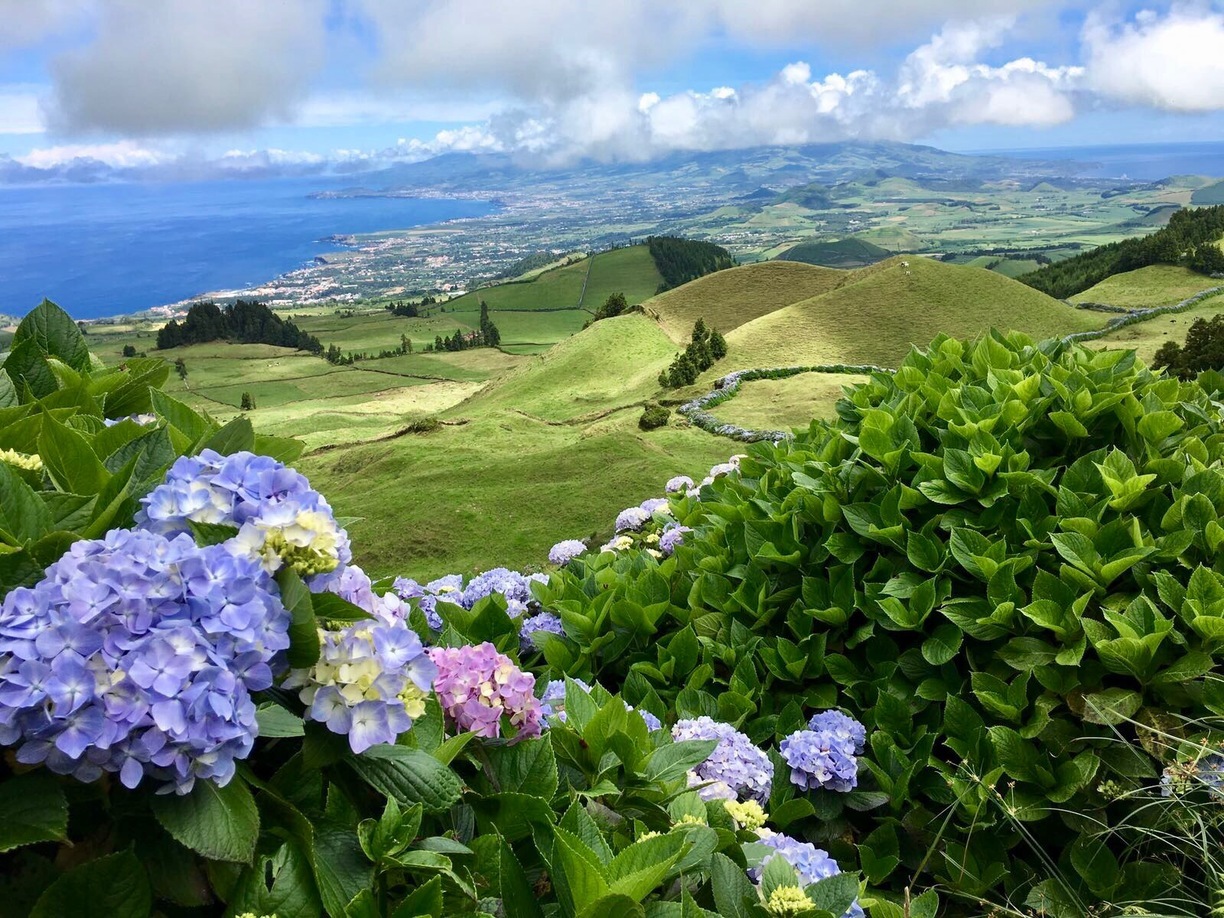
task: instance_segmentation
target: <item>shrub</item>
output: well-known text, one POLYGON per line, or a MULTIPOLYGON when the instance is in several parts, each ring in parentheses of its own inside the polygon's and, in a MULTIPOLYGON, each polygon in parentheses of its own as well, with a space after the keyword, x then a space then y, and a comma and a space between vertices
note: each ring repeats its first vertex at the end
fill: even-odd
POLYGON ((1169 864, 1118 865, 1119 854, 1094 837, 1135 810, 1123 791, 1154 782, 1164 764, 1152 738, 1177 733, 1183 720, 1224 714, 1224 683, 1212 676, 1224 651, 1224 580, 1217 561, 1224 539, 1224 423, 1202 387, 1154 375, 1129 354, 992 336, 970 347, 945 337, 907 358, 894 376, 879 374, 838 404, 839 423, 817 425, 791 443, 757 447, 738 472, 701 487, 700 498, 672 501, 679 522, 695 530, 671 558, 655 563, 632 551, 571 561, 541 596, 545 604, 570 610, 565 638, 544 649, 555 667, 622 687, 627 702, 735 723, 761 744, 801 731, 810 708, 840 703, 868 726, 867 777, 855 792, 821 804, 819 824, 808 807, 774 797, 770 809, 842 858, 861 850, 863 870, 874 884, 903 886, 917 869, 971 897, 1067 899, 1051 893, 1048 864, 1069 865, 1071 895, 1086 903, 1150 897, 1181 882, 1169 864))
POLYGON ((639 426, 642 430, 653 430, 665 426, 668 422, 671 413, 669 409, 656 403, 651 403, 646 406, 638 422, 639 426))

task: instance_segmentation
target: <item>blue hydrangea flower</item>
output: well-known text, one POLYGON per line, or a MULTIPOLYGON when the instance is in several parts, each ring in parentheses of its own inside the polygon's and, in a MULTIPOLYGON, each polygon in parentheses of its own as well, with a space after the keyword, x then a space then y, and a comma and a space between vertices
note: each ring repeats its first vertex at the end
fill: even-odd
POLYGON ((209 449, 199 455, 177 459, 162 484, 141 500, 142 506, 136 517, 138 527, 165 535, 191 532, 191 522, 239 527, 239 534, 229 541, 231 550, 242 551, 260 560, 270 574, 286 564, 302 575, 316 592, 339 575, 352 558, 348 534, 337 524, 329 504, 302 475, 271 458, 244 451, 224 457, 209 449))
POLYGON ((536 646, 531 638, 534 633, 542 631, 560 635, 564 634, 561 619, 556 615, 550 612, 543 612, 524 618, 520 630, 521 651, 526 652, 534 651, 536 646))
POLYGON ((233 553, 223 544, 201 548, 187 535, 166 536, 148 531, 115 530, 100 540, 78 540, 34 588, 12 590, 0 611, 0 743, 18 746, 15 757, 24 764, 42 763, 55 772, 90 782, 105 772, 117 773, 124 786, 135 787, 146 777, 185 794, 199 778, 225 785, 235 774, 235 762, 249 755, 258 731, 251 692, 268 688, 284 665, 281 652, 288 647, 289 614, 260 561, 233 553))
MULTIPOLYGON (((766 856, 759 867, 747 871, 754 882, 759 882, 765 867, 773 857, 783 857, 795 870, 801 885, 805 887, 824 879, 840 874, 840 866, 824 851, 807 842, 801 842, 789 836, 766 829, 758 830, 760 844, 774 849, 776 853, 766 856)), ((865 912, 856 900, 841 918, 864 918, 865 912)))
POLYGON ((550 563, 557 566, 564 566, 587 550, 587 546, 582 541, 571 539, 556 543, 549 551, 548 558, 550 563))
POLYGON ((411 728, 414 720, 425 713, 425 701, 438 671, 417 635, 401 621, 366 620, 337 631, 320 631, 321 656, 313 668, 293 670, 283 684, 288 688, 300 688, 299 697, 308 707, 308 717, 324 724, 334 733, 347 735, 352 752, 359 754, 375 744, 393 744, 398 736, 411 728))
POLYGON ((647 513, 652 515, 658 512, 663 512, 668 510, 670 505, 666 498, 654 498, 644 501, 639 507, 647 513))
POLYGON ((714 799, 720 789, 717 784, 724 784, 739 797, 746 797, 764 805, 768 800, 772 782, 772 766, 767 755, 753 744, 747 736, 728 724, 717 722, 707 716, 678 721, 672 729, 673 740, 718 740, 718 744, 708 758, 693 771, 695 778, 702 782, 714 782, 713 790, 707 788, 700 792, 705 799, 714 799))
POLYGON ((792 783, 805 790, 822 788, 846 793, 856 787, 858 765, 852 742, 843 736, 832 731, 800 730, 790 735, 780 743, 779 750, 782 757, 791 768, 790 776, 792 783))
POLYGON ((815 715, 809 720, 808 729, 814 731, 824 731, 832 734, 836 737, 849 743, 852 747, 855 754, 861 754, 865 748, 866 738, 866 730, 863 724, 851 717, 837 710, 828 710, 815 715))
POLYGON ((667 482, 665 488, 666 493, 671 494, 683 492, 693 487, 694 483, 693 479, 687 476, 675 476, 667 482))

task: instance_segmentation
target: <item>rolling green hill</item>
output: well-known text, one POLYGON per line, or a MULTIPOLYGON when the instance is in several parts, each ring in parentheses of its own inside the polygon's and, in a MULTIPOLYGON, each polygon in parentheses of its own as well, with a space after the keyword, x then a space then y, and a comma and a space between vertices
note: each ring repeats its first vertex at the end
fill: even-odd
POLYGON ((800 262, 819 266, 845 268, 859 267, 869 265, 890 257, 892 252, 866 240, 853 237, 830 242, 819 242, 815 241, 798 244, 777 256, 778 260, 800 262))
POLYGON ((1224 181, 1220 181, 1195 190, 1191 198, 1192 204, 1206 206, 1224 204, 1224 181))
POLYGON ((769 313, 726 334, 730 354, 714 373, 728 369, 822 363, 896 365, 914 344, 925 344, 941 333, 969 338, 993 327, 1005 331, 1018 330, 1038 339, 1104 326, 1105 316, 1075 310, 1013 280, 983 269, 955 266, 920 257, 897 258, 848 274, 842 284, 832 291, 769 313))
POLYGON ((687 342, 696 319, 703 318, 707 325, 726 334, 737 327, 785 306, 829 291, 844 280, 845 272, 796 262, 772 261, 721 271, 662 294, 642 304, 647 313, 656 319, 673 342, 687 342))
POLYGON ((1070 299, 1077 303, 1095 303, 1138 308, 1176 304, 1203 290, 1222 285, 1220 281, 1181 266, 1167 265, 1153 265, 1112 276, 1070 299))

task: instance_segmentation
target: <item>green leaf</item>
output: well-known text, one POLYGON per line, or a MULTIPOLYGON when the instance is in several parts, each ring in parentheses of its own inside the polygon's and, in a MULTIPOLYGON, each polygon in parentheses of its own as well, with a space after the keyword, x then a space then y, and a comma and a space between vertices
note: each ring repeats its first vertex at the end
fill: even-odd
POLYGON ((1137 692, 1119 688, 1112 688, 1085 695, 1083 719, 1090 724, 1115 725, 1125 722, 1137 713, 1143 702, 1142 696, 1137 692))
POLYGON ((304 736, 304 723, 301 717, 276 704, 265 704, 258 707, 256 711, 256 718, 259 730, 258 736, 266 738, 286 738, 304 736))
POLYGON ((427 813, 443 812, 460 799, 461 793, 461 782, 448 767, 426 752, 401 746, 377 745, 366 750, 361 756, 349 756, 348 764, 358 776, 378 792, 393 797, 404 807, 419 803, 427 813))
POLYGON ((47 507, 36 495, 32 488, 6 463, 0 461, 0 530, 12 537, 11 545, 33 542, 45 534, 52 525, 51 514, 47 507))
POLYGON ((209 422, 187 405, 156 389, 151 389, 150 394, 153 409, 156 414, 182 433, 193 443, 207 435, 211 429, 209 422))
POLYGON ((717 745, 717 741, 691 740, 670 743, 655 749, 648 759, 646 767, 646 776, 651 782, 664 783, 684 778, 688 771, 706 760, 717 745))
POLYGON ((551 861, 554 877, 559 887, 563 888, 572 902, 575 910, 579 913, 611 892, 603 867, 595 854, 577 837, 558 827, 554 829, 551 861))
POLYGON ((59 423, 48 414, 44 419, 38 443, 40 455, 47 471, 58 488, 63 491, 79 494, 97 494, 111 476, 94 453, 88 442, 82 435, 59 423))
POLYGON ((558 772, 550 736, 546 734, 541 737, 526 740, 513 745, 489 748, 487 752, 490 774, 498 791, 520 791, 551 799, 558 789, 558 772))
POLYGON ((0 408, 6 408, 18 405, 18 393, 10 377, 6 371, 0 369, 0 408))
POLYGON ((225 425, 219 430, 204 439, 193 453, 211 449, 223 456, 245 451, 253 451, 255 444, 255 433, 250 421, 246 416, 239 416, 225 425))
POLYGON ((151 805, 154 815, 162 826, 179 842, 209 859, 245 863, 251 863, 259 833, 260 823, 258 810, 249 788, 240 778, 235 778, 223 787, 206 780, 196 782, 191 792, 185 795, 170 794, 154 796, 151 805))
POLYGON ((360 621, 372 618, 371 613, 333 593, 327 591, 312 594, 311 598, 315 617, 320 620, 332 622, 349 623, 360 621))
POLYGON ((711 860, 711 874, 713 894, 718 913, 725 918, 750 918, 753 914, 759 898, 756 888, 748 879, 744 869, 723 854, 715 853, 711 860))
POLYGON ((859 881, 855 874, 841 873, 834 876, 825 878, 808 887, 806 891, 817 907, 836 916, 841 916, 847 911, 857 898, 859 891, 859 881))
POLYGON ((442 882, 441 876, 436 876, 420 886, 404 899, 392 914, 392 918, 418 918, 418 916, 436 916, 442 918, 444 905, 442 882))
POLYGON ((325 911, 331 915, 344 915, 348 903, 373 884, 373 867, 364 856, 355 833, 347 826, 324 824, 316 829, 313 840, 311 860, 319 895, 325 911))
POLYGON ((542 912, 539 900, 532 887, 522 866, 503 837, 494 833, 490 833, 473 838, 471 845, 476 856, 479 871, 489 880, 493 893, 501 899, 506 915, 524 918, 540 918, 542 912))
POLYGON ((45 299, 21 321, 13 337, 13 350, 25 342, 32 342, 42 354, 57 358, 75 370, 82 371, 89 369, 90 363, 88 348, 85 338, 74 320, 60 307, 45 299))
POLYGON ((38 900, 28 918, 145 918, 149 917, 152 907, 152 896, 147 876, 138 858, 129 850, 88 862, 67 872, 48 887, 38 900))
POLYGON ((35 342, 28 340, 16 346, 11 350, 3 365, 4 370, 21 394, 21 401, 30 402, 28 395, 32 395, 34 399, 44 398, 57 390, 58 382, 47 362, 44 355, 35 342))
POLYGON ((192 521, 188 521, 191 530, 197 544, 204 547, 222 544, 237 536, 240 530, 235 526, 223 524, 203 523, 192 521))
POLYGON ((7 779, 0 784, 0 844, 0 854, 22 846, 47 841, 63 841, 67 840, 68 804, 63 791, 53 778, 42 775, 27 775, 7 779))
POLYGON ((936 666, 942 665, 949 662, 955 658, 963 641, 963 635, 960 628, 953 624, 948 622, 938 626, 927 640, 923 642, 921 650, 924 659, 929 663, 936 666))
POLYGON ((645 918, 646 913, 641 904, 633 898, 623 894, 615 893, 601 898, 579 913, 580 918, 645 918))
POLYGON ((269 857, 259 857, 254 864, 244 870, 228 903, 234 914, 275 915, 279 918, 318 918, 322 910, 309 860, 293 843, 285 842, 269 857))
POLYGON ((278 571, 275 578, 279 587, 282 602, 291 615, 289 630, 290 644, 287 654, 287 660, 290 666, 296 668, 308 668, 317 663, 321 649, 317 621, 313 609, 312 595, 296 572, 285 566, 278 571))
POLYGON ((608 866, 607 875, 613 892, 629 896, 636 901, 640 901, 660 884, 670 873, 674 864, 684 855, 687 846, 675 835, 667 834, 636 842, 617 853, 608 866))

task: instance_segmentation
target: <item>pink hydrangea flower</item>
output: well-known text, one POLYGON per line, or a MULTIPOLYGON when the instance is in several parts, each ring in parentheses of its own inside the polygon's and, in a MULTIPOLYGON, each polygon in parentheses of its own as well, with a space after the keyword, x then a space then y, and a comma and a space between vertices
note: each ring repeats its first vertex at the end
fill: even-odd
POLYGON ((488 738, 498 737, 505 726, 507 736, 516 740, 541 735, 541 706, 535 695, 535 677, 519 669, 509 657, 498 652, 490 642, 457 648, 432 648, 428 654, 439 670, 433 686, 445 713, 461 729, 488 738))

